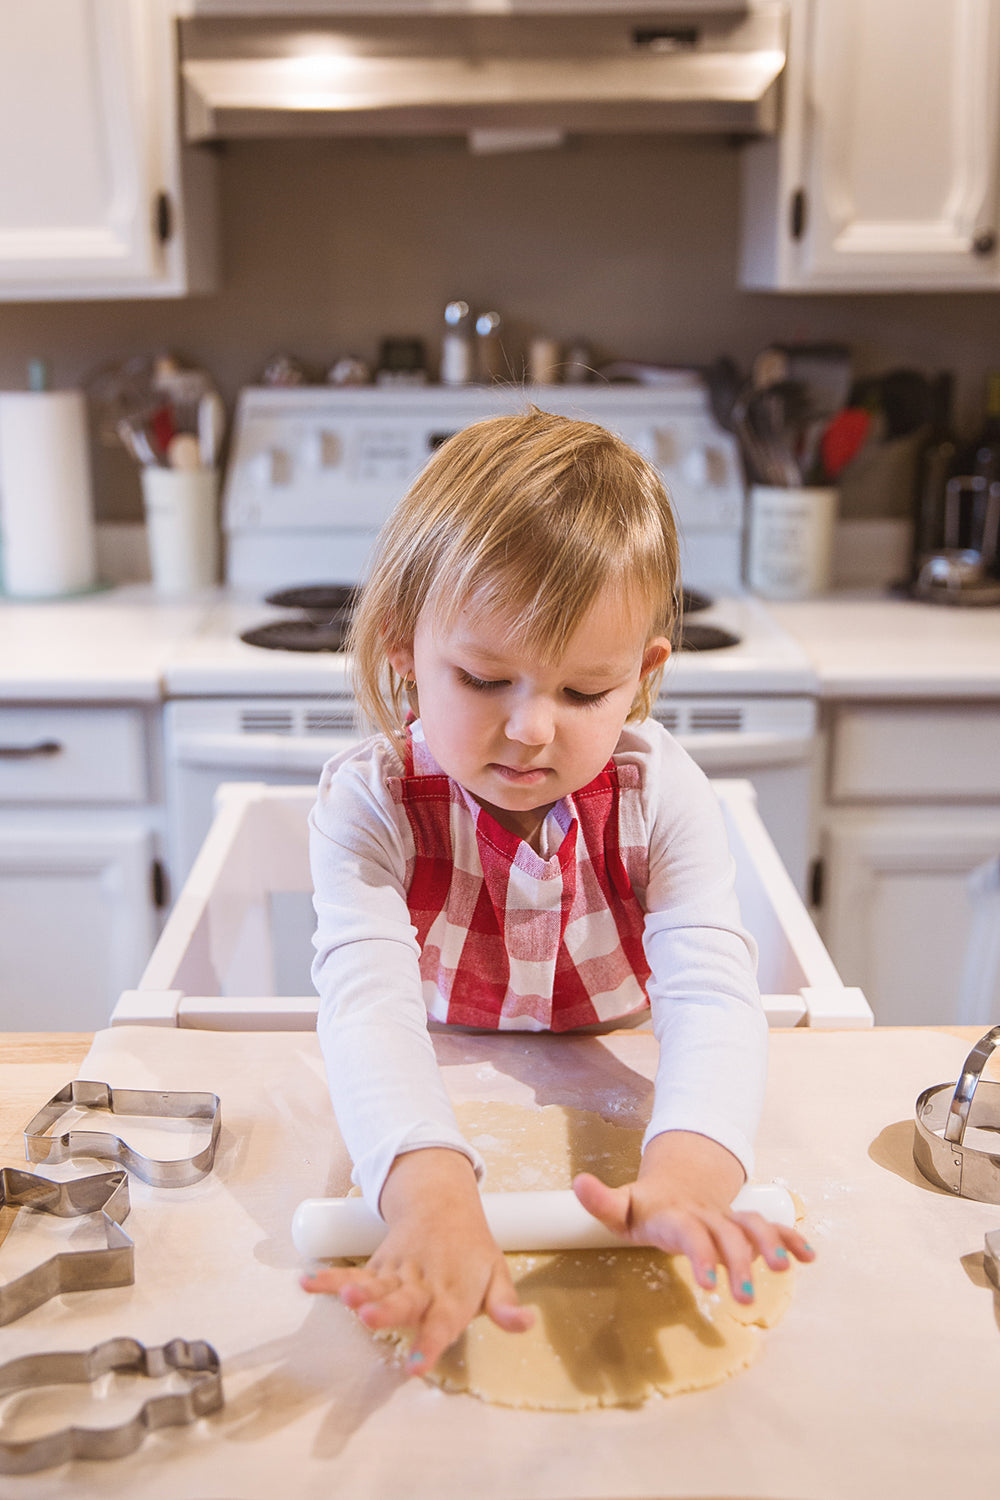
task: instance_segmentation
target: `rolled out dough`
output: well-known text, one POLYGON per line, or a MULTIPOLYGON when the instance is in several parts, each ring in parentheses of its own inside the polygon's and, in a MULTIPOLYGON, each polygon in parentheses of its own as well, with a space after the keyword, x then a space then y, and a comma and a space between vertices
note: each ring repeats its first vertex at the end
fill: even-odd
MULTIPOLYGON (((655 1394, 672 1395, 715 1385, 752 1363, 759 1346, 759 1327, 777 1323, 792 1297, 794 1271, 772 1273, 760 1259, 754 1265, 755 1301, 749 1308, 733 1301, 720 1269, 718 1291, 707 1293, 695 1284, 687 1259, 654 1250, 628 1248, 623 1250, 512 1254, 507 1257, 521 1300, 536 1308, 535 1326, 526 1333, 505 1333, 481 1313, 425 1378, 450 1391, 470 1392, 488 1402, 515 1407, 555 1410, 577 1410, 599 1405, 635 1406, 655 1394)), ((460 1127, 486 1161, 486 1183, 491 1192, 568 1187, 576 1172, 590 1170, 614 1187, 634 1179, 641 1152, 641 1131, 617 1126, 595 1113, 553 1106, 538 1109, 502 1103, 469 1103, 457 1108, 460 1127)))

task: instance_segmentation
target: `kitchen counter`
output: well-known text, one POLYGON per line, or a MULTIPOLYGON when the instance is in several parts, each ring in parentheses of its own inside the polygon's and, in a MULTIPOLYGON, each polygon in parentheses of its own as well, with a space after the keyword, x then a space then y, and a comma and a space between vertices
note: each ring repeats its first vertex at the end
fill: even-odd
MULTIPOLYGON (((9 701, 160 701, 168 686, 183 693, 188 690, 187 679, 206 651, 203 629, 227 611, 241 628, 268 612, 221 589, 175 601, 159 599, 148 585, 131 585, 75 599, 36 603, 0 600, 0 697, 9 701)), ((824 698, 1000 698, 1000 608, 956 609, 916 603, 868 591, 839 593, 794 603, 767 602, 766 612, 808 659, 812 682, 824 698)), ((309 687, 320 681, 331 691, 335 676, 330 657, 305 658, 300 665, 309 687)), ((229 653, 247 659, 266 680, 269 655, 234 641, 229 653)), ((288 692, 286 671, 277 683, 288 692)))
POLYGON ((166 664, 203 619, 218 591, 175 601, 157 598, 149 585, 133 585, 66 599, 34 602, 0 599, 0 699, 10 701, 160 702, 166 664))
POLYGON ((965 699, 1000 699, 1000 607, 958 608, 914 602, 875 592, 835 593, 808 601, 766 604, 769 615, 797 641, 815 669, 822 697, 828 698, 965 699))
MULTIPOLYGON (((814 1265, 796 1270, 796 1294, 783 1321, 765 1335, 754 1366, 719 1387, 638 1408, 551 1413, 499 1409, 404 1378, 336 1301, 301 1293, 288 1228, 296 1201, 308 1191, 344 1191, 346 1164, 330 1111, 315 1037, 307 1034, 208 1033, 125 1027, 98 1033, 82 1069, 121 1086, 212 1089, 223 1098, 223 1131, 214 1172, 190 1189, 158 1192, 134 1182, 128 1229, 137 1242, 135 1286, 54 1299, 4 1329, 5 1355, 86 1346, 117 1333, 156 1343, 176 1334, 209 1338, 221 1355, 227 1405, 211 1418, 149 1437, 135 1454, 107 1463, 78 1463, 15 1481, 25 1500, 172 1500, 194 1494, 212 1500, 267 1500, 286 1489, 302 1500, 339 1494, 365 1500, 449 1500, 460 1495, 549 1500, 736 1495, 752 1500, 881 1500, 886 1494, 936 1500, 953 1482, 958 1452, 965 1500, 993 1500, 993 1395, 1000 1372, 996 1300, 982 1266, 983 1233, 1000 1225, 1000 1208, 938 1194, 916 1174, 910 1154, 913 1102, 921 1087, 957 1076, 972 1036, 931 1029, 773 1034, 768 1096, 758 1141, 758 1176, 791 1184, 804 1200, 806 1232, 820 1253, 814 1265)), ((495 1097, 598 1108, 629 1124, 645 1109, 656 1048, 648 1034, 619 1033, 603 1038, 446 1037, 437 1044, 446 1083, 454 1098, 495 1097)), ((1 1118, 6 1161, 23 1161, 16 1134, 27 1114, 72 1074, 85 1038, 27 1037, 0 1051, 0 1100, 12 1082, 21 1097, 1 1118), (28 1100, 20 1069, 49 1068, 28 1100)))

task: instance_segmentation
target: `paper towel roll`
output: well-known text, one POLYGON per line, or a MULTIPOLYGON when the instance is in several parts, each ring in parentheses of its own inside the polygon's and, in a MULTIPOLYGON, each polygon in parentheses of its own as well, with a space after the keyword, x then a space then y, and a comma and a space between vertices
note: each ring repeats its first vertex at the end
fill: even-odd
POLYGON ((90 588, 95 582, 95 542, 91 477, 85 401, 81 392, 0 392, 0 525, 4 587, 9 595, 23 597, 53 597, 90 588))

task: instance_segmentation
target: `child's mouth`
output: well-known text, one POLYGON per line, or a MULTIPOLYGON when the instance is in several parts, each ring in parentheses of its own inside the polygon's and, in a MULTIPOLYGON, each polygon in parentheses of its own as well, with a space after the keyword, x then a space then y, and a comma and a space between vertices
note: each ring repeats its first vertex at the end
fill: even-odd
POLYGON ((513 785, 524 786, 531 786, 536 785, 543 781, 549 773, 549 768, 544 767, 538 768, 520 769, 499 763, 491 763, 491 769, 504 780, 513 785))

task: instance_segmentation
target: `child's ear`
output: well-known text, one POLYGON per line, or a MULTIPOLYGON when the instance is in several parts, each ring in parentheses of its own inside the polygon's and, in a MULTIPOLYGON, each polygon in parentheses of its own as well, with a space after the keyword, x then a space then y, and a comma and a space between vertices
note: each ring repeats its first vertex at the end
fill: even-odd
POLYGON ((413 676, 414 662, 412 644, 407 646, 398 646, 391 649, 387 652, 387 659, 398 676, 404 679, 413 676))
POLYGON ((647 644, 642 661, 641 674, 643 678, 664 665, 670 656, 672 648, 668 638, 660 636, 651 639, 647 644))

